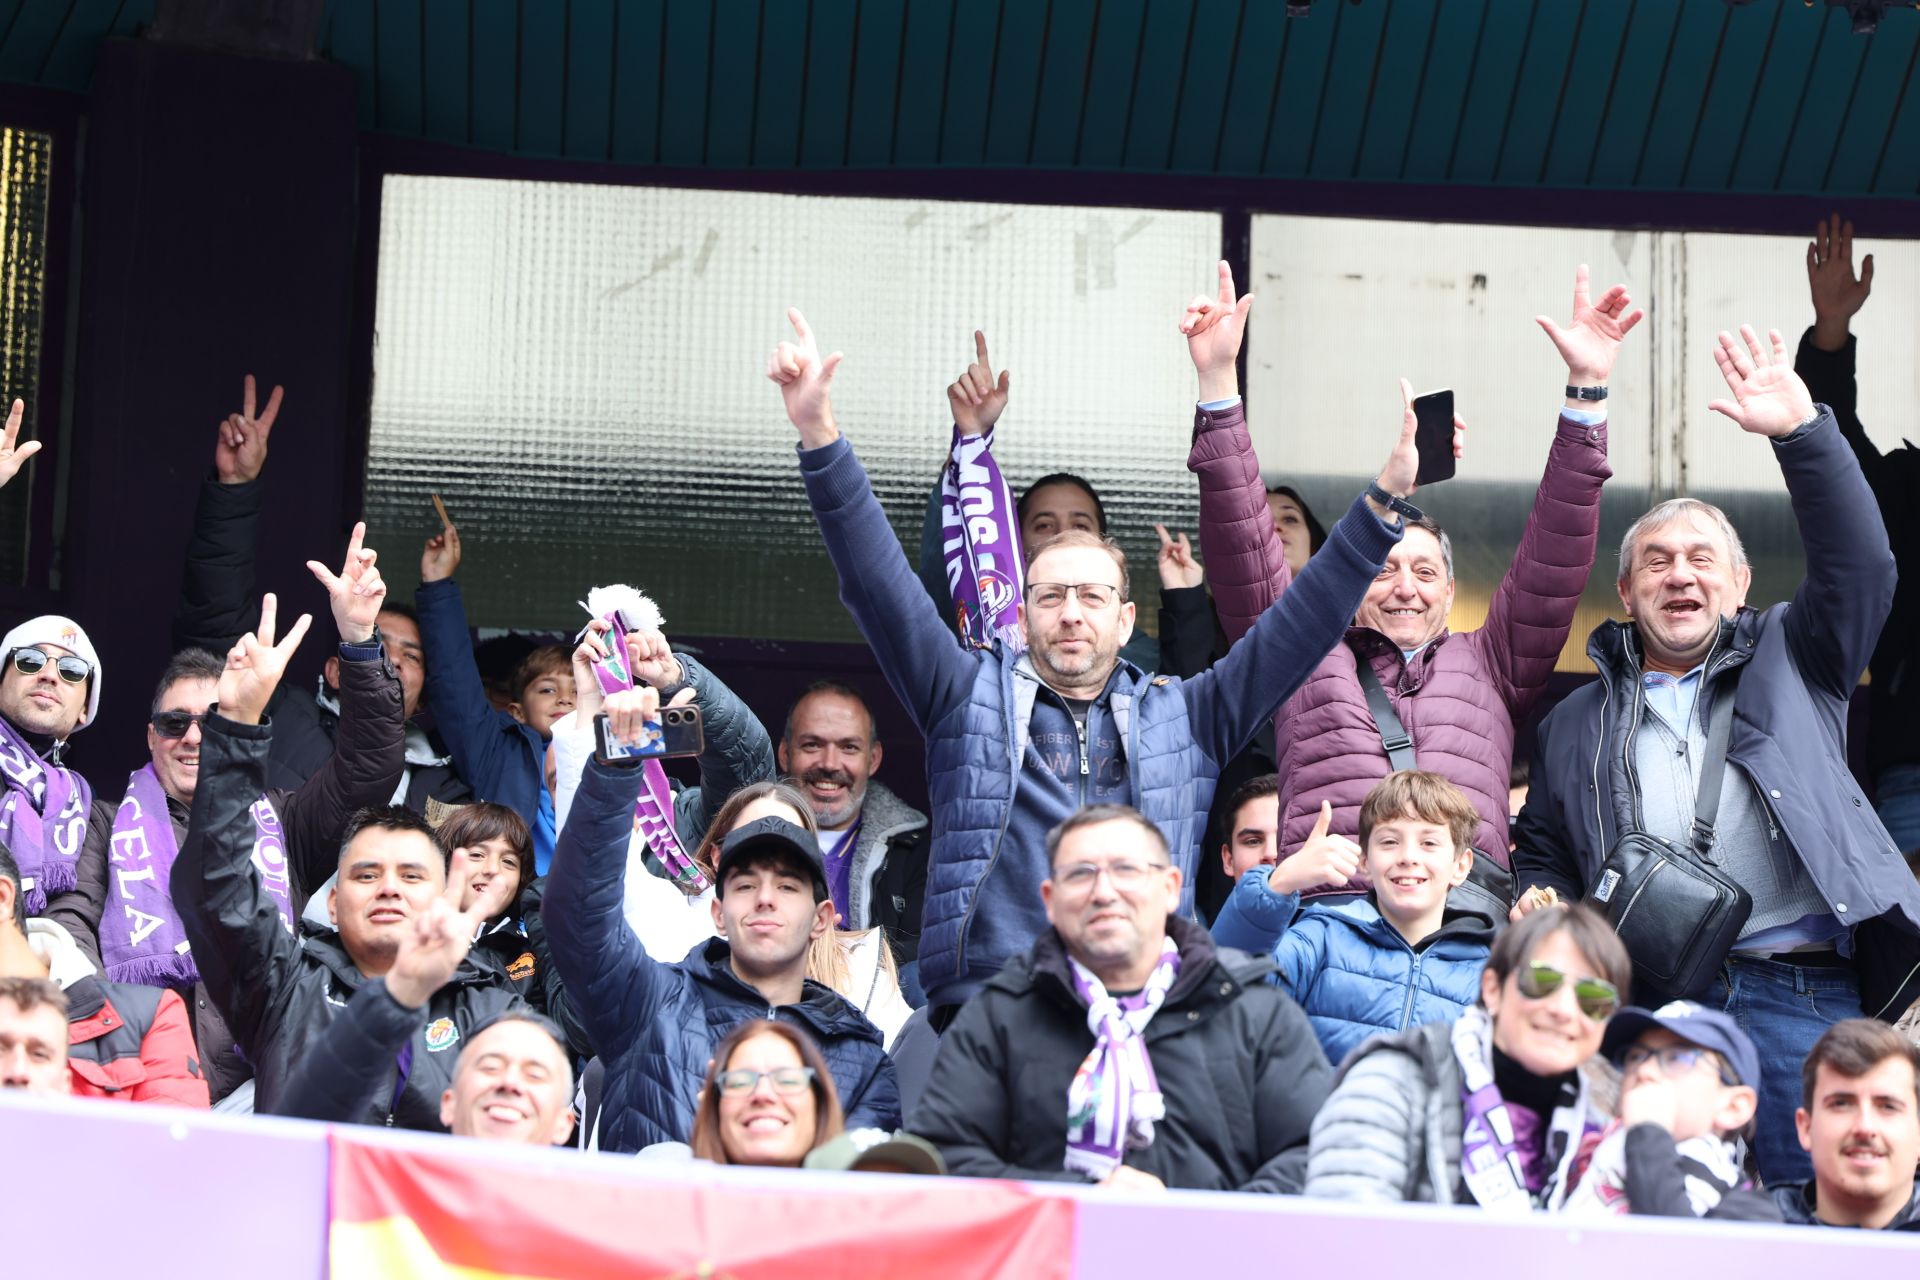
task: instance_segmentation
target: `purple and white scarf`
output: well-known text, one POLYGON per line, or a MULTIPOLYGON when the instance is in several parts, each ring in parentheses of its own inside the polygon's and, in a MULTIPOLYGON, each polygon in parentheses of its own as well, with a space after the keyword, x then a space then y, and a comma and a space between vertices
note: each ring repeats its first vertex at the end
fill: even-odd
POLYGON ((1517 1132, 1515 1112, 1508 1108, 1494 1080, 1492 1057, 1492 1021, 1486 1010, 1471 1005, 1452 1027, 1451 1045, 1462 1074, 1463 1125, 1462 1172, 1467 1187, 1481 1208, 1497 1213, 1523 1216, 1537 1207, 1552 1210, 1561 1207, 1597 1143, 1605 1120, 1592 1103, 1586 1076, 1576 1073, 1577 1093, 1571 1104, 1554 1108, 1545 1136, 1537 1134, 1537 1124, 1530 1125, 1526 1134, 1517 1132))
POLYGON ((41 759, 8 721, 0 717, 0 779, 7 793, 0 805, 0 840, 12 854, 20 870, 23 903, 28 916, 42 915, 51 899, 76 888, 78 857, 84 845, 88 817, 92 801, 90 787, 80 774, 41 759))
MULTIPOLYGON (((711 881, 686 852, 675 829, 671 788, 663 767, 657 759, 645 759, 642 764, 644 786, 636 803, 634 826, 672 880, 689 897, 697 896, 711 887, 711 881)), ((608 656, 594 665, 603 696, 625 691, 634 686, 623 640, 629 631, 643 627, 657 631, 664 627, 662 616, 652 601, 633 588, 617 584, 592 590, 583 606, 596 617, 608 621, 612 629, 607 638, 608 656)))
POLYGON ((1065 1168, 1101 1182, 1122 1163, 1126 1150, 1148 1148, 1154 1137, 1154 1122, 1165 1117, 1164 1101, 1142 1036, 1145 1027, 1164 1002, 1181 966, 1178 946, 1167 937, 1157 964, 1141 992, 1116 1000, 1093 973, 1069 956, 1075 991, 1088 1005, 1087 1024, 1097 1043, 1076 1071, 1069 1090, 1065 1168))
MULTIPOLYGON (((113 892, 103 910, 99 933, 105 976, 111 981, 180 988, 198 982, 199 974, 170 895, 170 873, 179 852, 166 795, 151 763, 130 774, 129 787, 117 811, 109 842, 113 892)), ((265 891, 273 901, 283 927, 293 934, 293 907, 285 842, 278 816, 264 796, 251 807, 255 833, 251 859, 265 891)))
POLYGON ((977 436, 963 435, 956 425, 941 492, 943 562, 962 647, 984 649, 998 641, 1014 652, 1025 647, 1018 628, 1017 606, 1024 592, 1024 565, 1012 495, 990 451, 993 434, 992 428, 977 436))

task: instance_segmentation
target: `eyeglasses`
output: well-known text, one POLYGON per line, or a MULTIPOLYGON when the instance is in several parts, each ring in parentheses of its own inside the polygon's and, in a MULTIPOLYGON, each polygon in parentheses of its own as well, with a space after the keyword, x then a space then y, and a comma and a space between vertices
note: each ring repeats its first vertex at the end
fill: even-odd
POLYGON ((49 662, 53 662, 61 679, 70 684, 81 684, 92 674, 93 666, 84 659, 71 655, 55 658, 41 649, 26 647, 14 651, 12 655, 13 664, 17 671, 24 675, 30 676, 38 674, 49 662))
POLYGON ((749 1069, 733 1069, 718 1074, 716 1082, 721 1093, 736 1096, 749 1094, 756 1090, 762 1078, 767 1080, 776 1092, 783 1094, 797 1094, 808 1089, 815 1078, 815 1070, 809 1067, 780 1067, 765 1072, 749 1069))
POLYGON ((1117 889, 1127 890, 1138 888, 1153 870, 1166 870, 1170 864, 1162 863, 1139 864, 1123 861, 1104 865, 1089 863, 1074 864, 1058 870, 1054 878, 1057 884, 1070 891, 1079 892, 1090 890, 1103 871, 1117 889))
POLYGON ((1736 1087, 1739 1083, 1711 1050, 1691 1045, 1669 1045, 1654 1050, 1635 1045, 1625 1050, 1621 1056, 1619 1066, 1623 1075, 1630 1075, 1640 1066, 1650 1060, 1656 1061, 1662 1077, 1668 1079, 1678 1078, 1693 1070, 1704 1061, 1711 1061, 1723 1084, 1736 1087))
POLYGON ((1521 995, 1530 1000, 1541 1000, 1551 997, 1568 981, 1572 981, 1577 1004, 1582 1012, 1593 1021, 1604 1022, 1619 1008, 1619 991, 1613 984, 1594 977, 1573 978, 1552 966, 1534 961, 1516 973, 1516 984, 1521 995))
POLYGON ((174 710, 157 712, 152 715, 149 722, 159 737, 170 740, 184 737, 193 725, 203 723, 209 713, 195 713, 174 710))
POLYGON ((1063 607, 1070 592, 1075 593, 1084 609, 1105 610, 1116 601, 1119 591, 1117 587, 1102 583, 1030 583, 1027 588, 1029 603, 1036 608, 1050 610, 1063 607))

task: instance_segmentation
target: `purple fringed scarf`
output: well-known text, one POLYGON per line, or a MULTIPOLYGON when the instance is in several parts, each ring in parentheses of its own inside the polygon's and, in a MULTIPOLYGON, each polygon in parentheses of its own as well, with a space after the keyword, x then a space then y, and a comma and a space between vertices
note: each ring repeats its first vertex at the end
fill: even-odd
POLYGON ((1153 1142, 1153 1123, 1164 1117, 1164 1101, 1141 1033, 1162 1004, 1180 969, 1178 946, 1167 937, 1159 961, 1141 992, 1119 999, 1110 996, 1098 978, 1074 959, 1068 958, 1076 992, 1088 1002, 1088 1026, 1097 1040, 1093 1049, 1077 1070, 1070 1086, 1064 1167, 1101 1182, 1123 1161, 1125 1150, 1145 1148, 1153 1142))
POLYGON ((989 648, 997 641, 1016 651, 1025 647, 1018 628, 1017 606, 1024 590, 1024 567, 1012 497, 991 453, 992 428, 977 436, 964 436, 956 425, 948 464, 943 474, 942 497, 943 562, 963 648, 989 648))
MULTIPOLYGON (((127 792, 117 811, 109 844, 118 913, 111 898, 103 911, 99 932, 103 964, 108 980, 152 986, 184 987, 200 980, 170 894, 170 872, 179 851, 165 795, 152 764, 131 773, 127 792)), ((264 796, 251 809, 256 834, 251 858, 266 892, 274 899, 283 927, 294 933, 288 866, 279 819, 264 796)))
POLYGON ((90 787, 79 774, 42 760, 6 719, 0 718, 0 782, 5 782, 6 796, 0 804, 0 837, 18 865, 22 881, 22 899, 29 917, 43 914, 50 900, 77 887, 77 861, 84 843, 91 798, 90 787))
POLYGON ((1463 1110, 1462 1176, 1477 1205, 1490 1212, 1523 1215, 1538 1207, 1557 1210, 1576 1184, 1604 1122, 1592 1104, 1584 1077, 1577 1077, 1577 1092, 1570 1104, 1557 1106, 1549 1118, 1541 1118, 1523 1108, 1508 1108, 1493 1078, 1491 1017, 1478 1005, 1469 1007, 1452 1027, 1451 1044, 1462 1075, 1461 1095, 1463 1110))
MULTIPOLYGON (((644 759, 642 766, 644 785, 635 807, 635 827, 675 884, 689 896, 697 896, 711 887, 711 882, 682 846, 674 826, 672 792, 662 764, 656 759, 644 759)), ((658 619, 648 620, 636 616, 636 605, 651 608, 651 603, 628 587, 607 587, 590 592, 588 610, 612 625, 608 638, 608 656, 594 665, 603 696, 632 689, 634 683, 628 667, 624 639, 628 631, 642 625, 660 626, 658 619), (635 602, 630 605, 615 604, 598 612, 596 605, 625 598, 635 602)))

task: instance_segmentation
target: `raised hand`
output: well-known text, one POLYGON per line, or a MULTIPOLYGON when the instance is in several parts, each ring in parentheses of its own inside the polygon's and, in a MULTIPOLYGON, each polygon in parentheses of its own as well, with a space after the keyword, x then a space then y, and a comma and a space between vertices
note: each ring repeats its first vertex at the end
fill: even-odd
POLYGON ((1353 841, 1343 836, 1330 834, 1332 811, 1330 802, 1323 801, 1320 814, 1308 838, 1297 852, 1281 860, 1269 874, 1268 887, 1278 894, 1295 894, 1314 887, 1346 888, 1358 870, 1362 852, 1353 841))
POLYGON ((670 687, 681 683, 684 674, 681 667, 662 632, 646 628, 638 628, 627 633, 625 640, 631 675, 635 682, 657 688, 670 687))
POLYGON ((428 539, 424 546, 421 562, 421 583, 429 583, 452 577, 461 563, 462 552, 459 534, 436 495, 434 503, 438 515, 442 522, 442 532, 428 539))
POLYGON ((41 441, 31 440, 23 444, 15 445, 25 412, 23 400, 14 399, 6 420, 4 435, 0 435, 0 487, 4 487, 19 472, 29 458, 42 449, 41 441))
POLYGON ((424 1008, 434 993, 451 980, 485 920, 487 904, 468 891, 463 858, 452 859, 447 894, 430 902, 424 910, 412 918, 401 932, 394 960, 385 977, 388 993, 395 1001, 408 1008, 424 1008), (461 903, 472 898, 463 911, 461 903))
POLYGON ((364 522, 356 522, 341 571, 336 575, 320 562, 308 560, 307 567, 329 593, 332 611, 341 640, 351 644, 365 644, 371 639, 388 590, 376 566, 377 552, 363 548, 366 527, 364 522))
POLYGON ((1178 328, 1187 337, 1190 355, 1199 376, 1201 402, 1224 400, 1239 394, 1236 362, 1243 342, 1245 323, 1254 301, 1252 293, 1236 298, 1234 281, 1230 264, 1223 259, 1218 265, 1219 286, 1216 298, 1198 295, 1188 304, 1178 328))
POLYGON ((1852 260, 1853 227, 1850 221, 1843 222, 1836 212, 1829 220, 1816 225, 1815 237, 1807 247, 1807 264, 1810 292, 1815 315, 1814 343, 1823 349, 1836 352, 1845 346, 1851 316, 1858 312, 1870 294, 1875 262, 1871 254, 1864 256, 1856 278, 1852 260))
POLYGON ((1009 399, 1010 371, 1002 370, 996 384, 983 332, 975 330, 976 359, 946 391, 955 424, 965 436, 979 435, 991 428, 1005 409, 1009 399))
MULTIPOLYGON (((1377 479, 1379 486, 1392 496, 1406 497, 1416 490, 1419 465, 1417 442, 1418 417, 1414 406, 1415 396, 1408 379, 1400 378, 1399 383, 1403 401, 1403 416, 1400 434, 1395 446, 1377 479)), ((1467 423, 1457 411, 1454 418, 1453 453, 1456 459, 1463 458, 1467 423)), ((1369 499, 1369 503, 1382 518, 1399 518, 1381 505, 1369 499)))
POLYGON ((768 362, 767 376, 780 387, 787 415, 800 434, 803 447, 816 448, 832 442, 839 437, 830 402, 830 386, 844 355, 837 351, 822 359, 816 337, 802 314, 795 308, 788 308, 787 316, 795 331, 798 342, 781 341, 768 362))
POLYGON ((1770 329, 1771 357, 1750 325, 1740 326, 1740 343, 1724 330, 1719 334, 1714 356, 1734 399, 1714 401, 1707 407, 1733 420, 1745 431, 1774 438, 1784 436, 1815 417, 1816 410, 1810 392, 1795 371, 1780 331, 1770 329))
POLYGON ((1625 285, 1614 285, 1596 304, 1589 299, 1589 268, 1583 263, 1576 269, 1571 322, 1563 330, 1548 316, 1535 316, 1536 322, 1547 333, 1567 365, 1570 385, 1604 385, 1609 377, 1623 339, 1644 317, 1644 311, 1633 307, 1625 285))
POLYGON ((1204 583, 1204 568, 1194 556, 1187 533, 1180 533, 1176 542, 1164 525, 1155 524, 1160 543, 1158 558, 1158 569, 1163 589, 1172 589, 1198 587, 1204 583))
POLYGON ((270 592, 263 597, 257 630, 242 637, 229 652, 217 686, 216 698, 222 717, 236 723, 257 725, 292 656, 311 624, 311 615, 301 614, 284 639, 277 641, 277 598, 270 592))
POLYGON ((575 648, 571 660, 576 689, 574 706, 580 725, 585 726, 601 711, 604 698, 595 665, 607 657, 610 652, 605 638, 611 630, 611 624, 605 618, 594 618, 588 624, 585 633, 575 648))
POLYGON ((220 424, 214 463, 218 480, 223 484, 239 484, 257 479, 266 461, 270 433, 282 403, 284 388, 276 384, 272 390, 265 410, 256 416, 257 391, 254 375, 246 374, 243 381, 243 402, 241 412, 230 415, 220 424))

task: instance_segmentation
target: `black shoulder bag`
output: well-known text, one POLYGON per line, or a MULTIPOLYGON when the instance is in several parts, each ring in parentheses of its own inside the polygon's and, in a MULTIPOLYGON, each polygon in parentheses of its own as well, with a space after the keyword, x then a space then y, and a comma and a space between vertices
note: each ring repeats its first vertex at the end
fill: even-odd
MULTIPOLYGON (((1467 880, 1448 893, 1449 906, 1489 916, 1497 929, 1504 927, 1515 898, 1516 884, 1513 872, 1476 848, 1467 880)), ((1364 656, 1356 655, 1358 678, 1393 772, 1418 768, 1412 741, 1369 661, 1364 656)))
POLYGON ((1732 723, 1735 691, 1719 692, 1709 711, 1708 744, 1701 766, 1693 823, 1686 846, 1638 830, 1622 833, 1607 857, 1589 895, 1589 904, 1606 914, 1633 961, 1634 1002, 1651 1008, 1670 1000, 1703 997, 1749 917, 1753 906, 1750 894, 1713 864, 1711 848, 1732 723))

